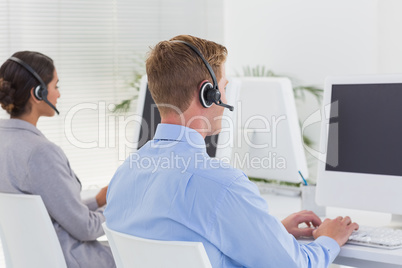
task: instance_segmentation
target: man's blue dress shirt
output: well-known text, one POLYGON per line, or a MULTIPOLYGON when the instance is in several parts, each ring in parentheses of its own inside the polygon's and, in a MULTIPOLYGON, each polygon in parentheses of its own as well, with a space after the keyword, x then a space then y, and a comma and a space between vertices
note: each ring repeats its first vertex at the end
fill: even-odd
POLYGON ((279 220, 269 214, 267 203, 260 195, 257 187, 243 172, 208 156, 206 151, 204 138, 196 131, 181 125, 159 124, 154 139, 150 141, 137 152, 132 154, 117 170, 108 188, 106 209, 104 213, 108 227, 117 231, 149 239, 183 241, 202 241, 213 267, 327 267, 337 255, 340 249, 336 241, 328 237, 320 237, 310 244, 303 245, 290 235, 279 220))

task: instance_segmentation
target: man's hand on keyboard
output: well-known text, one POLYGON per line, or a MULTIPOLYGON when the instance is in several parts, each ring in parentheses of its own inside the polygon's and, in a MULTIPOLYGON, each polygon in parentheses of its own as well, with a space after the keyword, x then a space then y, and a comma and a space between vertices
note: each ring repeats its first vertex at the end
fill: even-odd
POLYGON ((322 223, 317 229, 313 231, 313 235, 315 239, 321 236, 327 236, 332 238, 341 246, 345 244, 348 240, 349 236, 351 235, 354 230, 358 230, 359 226, 358 224, 351 221, 350 217, 346 216, 347 217, 338 217, 334 219, 325 219, 322 223))
POLYGON ((282 224, 285 226, 286 230, 296 238, 298 238, 302 236, 308 237, 312 236, 312 234, 316 227, 317 227, 321 224, 321 220, 315 213, 311 211, 304 210, 299 212, 295 213, 292 214, 283 220, 282 219, 282 224), (307 226, 307 228, 299 228, 299 224, 300 224, 304 222, 307 226))

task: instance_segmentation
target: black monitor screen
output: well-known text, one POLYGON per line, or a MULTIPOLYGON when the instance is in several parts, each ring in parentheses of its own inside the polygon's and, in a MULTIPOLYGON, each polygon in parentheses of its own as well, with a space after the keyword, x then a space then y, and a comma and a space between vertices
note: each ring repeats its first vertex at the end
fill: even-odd
MULTIPOLYGON (((153 138, 156 130, 157 125, 161 122, 160 114, 154 101, 148 88, 147 87, 143 111, 143 121, 141 125, 140 133, 139 137, 138 150, 147 142, 153 138)), ((216 153, 216 147, 218 140, 218 135, 214 135, 212 136, 207 136, 205 140, 206 144, 207 152, 210 157, 215 157, 216 153)))
POLYGON ((402 84, 370 84, 332 85, 330 121, 328 136, 327 159, 326 170, 347 172, 402 176, 402 84))

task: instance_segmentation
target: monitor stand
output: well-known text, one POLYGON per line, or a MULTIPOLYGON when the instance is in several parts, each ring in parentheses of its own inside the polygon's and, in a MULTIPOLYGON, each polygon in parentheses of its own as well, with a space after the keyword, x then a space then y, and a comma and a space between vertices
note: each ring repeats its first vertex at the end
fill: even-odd
POLYGON ((396 214, 392 214, 391 223, 390 221, 389 227, 398 229, 402 229, 402 215, 396 214))

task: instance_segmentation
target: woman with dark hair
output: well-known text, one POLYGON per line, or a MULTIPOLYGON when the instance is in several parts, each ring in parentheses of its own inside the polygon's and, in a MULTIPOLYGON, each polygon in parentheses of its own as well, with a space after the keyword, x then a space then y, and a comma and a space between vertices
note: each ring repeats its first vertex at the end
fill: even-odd
POLYGON ((104 234, 101 225, 105 220, 102 207, 106 204, 106 195, 107 187, 103 188, 94 198, 86 200, 80 199, 81 183, 71 168, 66 156, 60 148, 46 138, 35 126, 41 116, 53 116, 57 111, 56 106, 57 100, 60 96, 57 85, 58 77, 52 59, 38 52, 24 51, 16 53, 5 62, 0 69, 0 106, 10 114, 10 119, 0 121, 0 192, 23 194, 33 194, 41 196, 51 218, 62 248, 68 267, 116 267, 109 247, 101 244, 95 239, 104 234))

